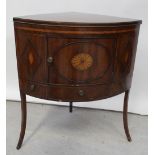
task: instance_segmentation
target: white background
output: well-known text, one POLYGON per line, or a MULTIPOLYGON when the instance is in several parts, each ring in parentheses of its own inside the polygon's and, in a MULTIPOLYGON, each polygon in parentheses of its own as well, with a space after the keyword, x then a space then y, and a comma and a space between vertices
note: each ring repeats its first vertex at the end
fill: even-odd
MULTIPOLYGON (((133 79, 129 102, 129 111, 134 113, 143 114, 147 114, 147 80, 147 57, 148 53, 147 44, 147 0, 116 0, 118 1, 112 0, 73 0, 41 0, 7 0, 7 20, 6 18, 7 33, 6 37, 7 41, 7 48, 6 52, 7 62, 7 68, 6 72, 7 78, 7 83, 6 87, 7 91, 6 95, 7 99, 20 100, 19 96, 17 72, 15 50, 15 46, 14 37, 12 17, 16 16, 20 16, 24 15, 45 13, 60 12, 70 11, 83 12, 111 15, 114 16, 125 17, 138 19, 142 19, 143 23, 140 30, 139 41, 137 50, 137 54, 133 79)), ((123 95, 119 95, 109 99, 92 102, 78 103, 74 103, 78 106, 90 107, 108 109, 122 111, 123 95)), ((58 104, 52 101, 48 102, 44 100, 39 100, 35 98, 29 97, 28 101, 40 102, 45 103, 51 103, 58 104)), ((63 104, 68 104, 66 103, 60 103, 63 104)))

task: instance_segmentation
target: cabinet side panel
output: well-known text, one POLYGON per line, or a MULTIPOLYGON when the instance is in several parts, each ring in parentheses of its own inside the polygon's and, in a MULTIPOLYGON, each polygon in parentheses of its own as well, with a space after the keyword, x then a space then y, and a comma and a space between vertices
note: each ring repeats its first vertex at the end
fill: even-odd
POLYGON ((129 33, 125 33, 121 34, 118 36, 117 47, 117 60, 115 68, 115 77, 117 82, 120 86, 121 88, 125 90, 130 89, 132 80, 133 73, 135 60, 136 53, 137 47, 138 36, 139 32, 139 25, 138 27, 137 25, 138 29, 135 29, 135 31, 129 33))
POLYGON ((46 44, 46 39, 45 35, 42 34, 38 34, 31 32, 15 29, 16 47, 16 51, 18 68, 18 72, 20 79, 22 79, 39 82, 46 82, 47 79, 46 74, 46 53, 47 49, 46 44))

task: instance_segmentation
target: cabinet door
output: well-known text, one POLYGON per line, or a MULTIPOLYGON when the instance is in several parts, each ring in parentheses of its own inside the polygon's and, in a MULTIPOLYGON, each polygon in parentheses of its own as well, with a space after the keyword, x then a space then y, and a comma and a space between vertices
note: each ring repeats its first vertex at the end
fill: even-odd
POLYGON ((47 78, 46 71, 46 59, 45 57, 47 49, 46 48, 46 39, 44 35, 40 34, 36 34, 16 29, 15 31, 16 41, 16 49, 18 66, 18 70, 19 76, 20 78, 32 81, 43 82, 45 82, 47 78))
POLYGON ((115 39, 109 38, 94 39, 84 38, 48 38, 48 58, 50 62, 48 66, 49 73, 48 80, 49 83, 60 84, 110 84, 113 80, 114 67, 115 47, 115 39))

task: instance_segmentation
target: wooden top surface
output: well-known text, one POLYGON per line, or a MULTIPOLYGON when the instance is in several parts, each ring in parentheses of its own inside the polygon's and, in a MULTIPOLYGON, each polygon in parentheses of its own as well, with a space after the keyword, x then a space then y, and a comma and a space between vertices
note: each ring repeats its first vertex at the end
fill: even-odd
POLYGON ((124 25, 136 24, 140 24, 143 22, 140 20, 125 18, 116 17, 104 15, 91 14, 85 13, 67 12, 65 13, 57 13, 47 14, 31 15, 27 16, 15 17, 12 19, 16 22, 34 23, 40 24, 57 25, 73 25, 90 26, 107 26, 124 25))

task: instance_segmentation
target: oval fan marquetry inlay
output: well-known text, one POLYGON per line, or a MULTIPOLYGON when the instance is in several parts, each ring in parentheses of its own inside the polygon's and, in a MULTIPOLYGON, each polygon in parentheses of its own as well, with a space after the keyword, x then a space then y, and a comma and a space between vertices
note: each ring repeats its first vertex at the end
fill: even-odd
POLYGON ((93 59, 92 56, 88 55, 90 54, 85 53, 81 53, 76 55, 71 59, 71 63, 74 68, 80 71, 82 71, 86 70, 91 67, 93 63, 93 59))
MULTIPOLYGON (((107 77, 106 75, 107 71, 111 66, 111 58, 110 60, 111 55, 111 51, 109 51, 102 43, 97 44, 96 42, 91 41, 85 42, 81 42, 77 40, 75 41, 77 42, 73 42, 66 44, 63 45, 57 52, 57 49, 53 55, 53 59, 55 60, 53 64, 53 67, 57 73, 61 76, 61 78, 65 80, 70 81, 77 83, 85 83, 83 82, 88 81, 90 82, 100 78, 104 76, 107 77)), ((104 41, 105 40, 101 41, 104 42, 104 41)))

